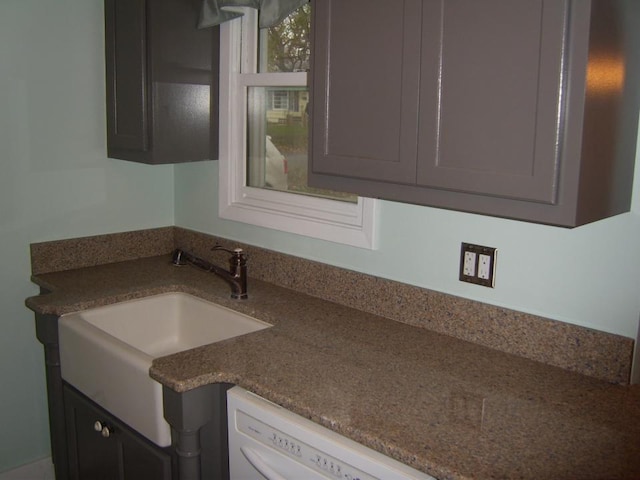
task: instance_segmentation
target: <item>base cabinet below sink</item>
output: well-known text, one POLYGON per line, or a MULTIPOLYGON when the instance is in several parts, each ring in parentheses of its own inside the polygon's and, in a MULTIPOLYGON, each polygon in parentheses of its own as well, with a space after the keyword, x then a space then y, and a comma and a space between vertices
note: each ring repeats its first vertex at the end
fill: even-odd
POLYGON ((58 316, 36 313, 36 335, 44 349, 51 448, 56 480, 225 480, 229 478, 227 432, 226 392, 232 384, 210 384, 182 393, 163 388, 163 414, 171 428, 171 446, 159 447, 63 380, 61 370, 58 329, 58 316), (95 429, 96 420, 111 428, 109 438, 103 438, 95 429))
POLYGON ((131 429, 69 385, 64 384, 63 389, 65 412, 70 480, 90 479, 95 480, 170 480, 175 477, 173 471, 176 465, 175 455, 170 448, 164 449, 153 444, 131 429), (100 425, 96 431, 96 422, 100 425), (105 429, 103 435, 101 429, 105 429))

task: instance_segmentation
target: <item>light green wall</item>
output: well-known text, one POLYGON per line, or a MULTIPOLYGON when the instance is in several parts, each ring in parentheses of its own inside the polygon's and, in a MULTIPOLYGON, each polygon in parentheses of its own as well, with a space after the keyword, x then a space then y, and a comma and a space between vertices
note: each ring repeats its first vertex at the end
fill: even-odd
MULTIPOLYGON (((640 310, 640 287, 637 280, 640 267, 640 173, 636 174, 632 212, 575 229, 566 229, 390 202, 381 202, 379 221, 380 233, 379 250, 369 251, 330 243, 219 219, 217 215, 217 164, 213 162, 176 166, 176 225, 215 234, 271 249, 447 293, 629 337, 636 337, 640 310), (461 241, 499 248, 496 289, 458 282, 459 252, 461 241)), ((637 163, 640 172, 640 158, 637 163)))
POLYGON ((49 454, 49 446, 42 346, 35 339, 33 314, 24 307, 24 299, 38 291, 30 282, 29 247, 32 242, 169 225, 173 225, 173 167, 151 167, 106 159, 105 135, 103 25, 102 0, 1 0, 0 5, 0 209, 0 377, 0 472, 49 454))
POLYGON ((1 0, 0 5, 0 239, 3 266, 0 270, 0 423, 3 433, 0 443, 0 472, 49 454, 42 349, 34 337, 33 316, 23 305, 24 298, 38 291, 29 281, 29 244, 33 242, 175 224, 182 226, 392 279, 628 336, 636 336, 640 306, 640 293, 636 278, 640 267, 640 188, 637 174, 633 212, 589 226, 568 230, 387 202, 380 204, 380 249, 372 252, 221 220, 217 216, 217 162, 205 162, 175 167, 149 167, 105 158, 103 31, 102 0, 1 0), (500 248, 496 290, 485 289, 457 282, 459 244, 462 240, 500 248))

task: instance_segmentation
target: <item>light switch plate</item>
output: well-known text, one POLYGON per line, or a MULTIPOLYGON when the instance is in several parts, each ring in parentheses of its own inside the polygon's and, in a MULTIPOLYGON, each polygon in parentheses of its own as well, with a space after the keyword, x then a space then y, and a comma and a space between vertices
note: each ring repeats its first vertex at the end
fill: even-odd
POLYGON ((495 277, 497 253, 497 249, 492 247, 487 247, 466 243, 462 243, 460 261, 459 280, 462 281, 493 288, 495 285, 495 277))

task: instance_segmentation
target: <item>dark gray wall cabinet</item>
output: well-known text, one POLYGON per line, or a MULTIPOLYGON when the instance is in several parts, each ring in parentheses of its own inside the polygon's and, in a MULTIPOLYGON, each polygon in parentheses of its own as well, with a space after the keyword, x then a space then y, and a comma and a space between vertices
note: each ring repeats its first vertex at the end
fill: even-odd
POLYGON ((570 227, 629 211, 637 134, 640 81, 640 35, 640 3, 636 0, 407 0, 403 2, 361 0, 316 0, 313 11, 312 112, 309 182, 312 186, 347 191, 366 196, 570 227))
POLYGON ((105 39, 107 124, 108 157, 152 164, 185 162, 217 158, 218 79, 219 57, 219 31, 218 27, 199 30, 196 28, 201 0, 105 0, 105 39))

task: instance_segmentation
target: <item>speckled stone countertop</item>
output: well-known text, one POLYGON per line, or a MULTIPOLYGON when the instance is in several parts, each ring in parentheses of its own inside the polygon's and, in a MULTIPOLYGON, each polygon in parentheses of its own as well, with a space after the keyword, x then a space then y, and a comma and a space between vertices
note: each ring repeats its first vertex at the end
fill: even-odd
POLYGON ((188 267, 172 268, 166 255, 34 276, 32 280, 51 293, 27 299, 27 306, 38 313, 56 315, 169 291, 188 292, 272 323, 272 328, 155 360, 149 375, 178 393, 214 382, 235 383, 337 432, 440 479, 640 479, 640 389, 615 385, 413 326, 407 325, 250 278, 249 300, 231 301, 226 283, 212 275, 188 267))

